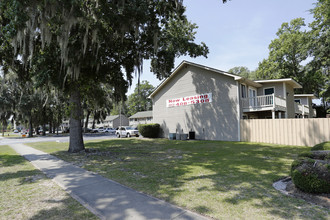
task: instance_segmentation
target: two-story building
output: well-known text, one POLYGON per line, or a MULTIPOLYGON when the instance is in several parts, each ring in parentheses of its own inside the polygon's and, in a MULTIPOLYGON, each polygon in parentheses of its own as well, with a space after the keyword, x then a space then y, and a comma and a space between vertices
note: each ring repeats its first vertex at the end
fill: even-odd
MULTIPOLYGON (((107 116, 104 121, 96 125, 98 127, 104 127, 115 128, 115 129, 119 127, 120 126, 127 126, 129 125, 129 121, 127 117, 125 115, 119 114, 121 115, 113 115, 107 116)), ((88 127, 92 127, 93 122, 89 122, 89 123, 88 127)))
POLYGON ((151 111, 141 111, 143 112, 138 112, 135 114, 129 117, 129 126, 133 127, 137 127, 140 124, 148 124, 153 123, 153 112, 151 111))
MULTIPOLYGON (((294 89, 301 88, 301 85, 289 78, 285 79, 263 80, 253 81, 230 73, 205 66, 190 62, 183 61, 172 73, 169 77, 162 82, 153 92, 150 97, 153 101, 153 122, 161 125, 165 138, 170 133, 187 133, 194 130, 197 139, 238 141, 240 138, 240 120, 244 119, 271 118, 295 118, 296 116, 294 89)), ((311 108, 307 108, 303 111, 310 114, 311 108)))

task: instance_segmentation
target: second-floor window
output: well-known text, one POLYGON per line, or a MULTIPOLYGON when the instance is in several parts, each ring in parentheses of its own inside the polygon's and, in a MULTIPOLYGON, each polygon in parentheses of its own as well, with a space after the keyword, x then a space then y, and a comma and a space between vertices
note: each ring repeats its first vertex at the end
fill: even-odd
POLYGON ((246 85, 241 84, 241 94, 242 98, 246 98, 247 97, 246 94, 246 85))
POLYGON ((264 89, 264 95, 269 95, 274 94, 274 88, 268 88, 264 89))

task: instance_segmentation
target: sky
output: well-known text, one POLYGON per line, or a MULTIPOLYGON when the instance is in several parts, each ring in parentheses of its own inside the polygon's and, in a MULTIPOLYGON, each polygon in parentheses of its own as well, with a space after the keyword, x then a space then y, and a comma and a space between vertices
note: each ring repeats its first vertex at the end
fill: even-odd
MULTIPOLYGON (((313 8, 317 0, 231 0, 224 4, 219 0, 183 0, 186 7, 186 14, 189 21, 198 25, 195 43, 205 42, 209 49, 208 58, 200 57, 196 58, 184 57, 175 58, 175 67, 185 60, 225 71, 237 66, 245 66, 254 71, 258 66, 259 62, 268 57, 268 47, 272 40, 276 38, 276 33, 284 22, 290 22, 293 18, 304 17, 306 25, 314 20, 309 10, 313 8)), ((150 71, 150 61, 146 60, 143 65, 143 72, 140 80, 147 80, 155 87, 161 82, 150 71)), ((132 87, 128 90, 128 95, 132 93, 137 83, 137 77, 135 77, 132 87)))

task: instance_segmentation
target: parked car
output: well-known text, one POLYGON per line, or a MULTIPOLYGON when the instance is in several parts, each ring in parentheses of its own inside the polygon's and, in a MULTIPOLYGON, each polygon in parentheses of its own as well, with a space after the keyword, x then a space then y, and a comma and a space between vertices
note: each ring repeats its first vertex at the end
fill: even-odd
POLYGON ((20 132, 16 129, 15 128, 14 133, 18 133, 20 132))
POLYGON ((111 134, 115 134, 116 132, 116 130, 112 128, 106 128, 104 131, 111 134))
POLYGON ((106 132, 105 131, 104 127, 99 127, 98 130, 99 134, 100 133, 106 132))
POLYGON ((139 137, 139 133, 137 129, 138 128, 126 126, 121 126, 123 127, 119 127, 116 131, 116 135, 118 138, 121 137, 133 137, 131 136, 139 137))

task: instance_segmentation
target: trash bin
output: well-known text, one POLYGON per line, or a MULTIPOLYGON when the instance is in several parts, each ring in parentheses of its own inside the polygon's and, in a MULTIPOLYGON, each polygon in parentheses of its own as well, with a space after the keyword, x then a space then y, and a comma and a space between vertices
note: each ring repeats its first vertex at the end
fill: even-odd
POLYGON ((181 140, 187 140, 188 136, 188 134, 181 134, 181 140))
POLYGON ((195 132, 194 131, 190 131, 189 134, 189 140, 194 140, 195 138, 195 132))
POLYGON ((169 133, 169 140, 175 140, 176 138, 176 133, 169 133))

